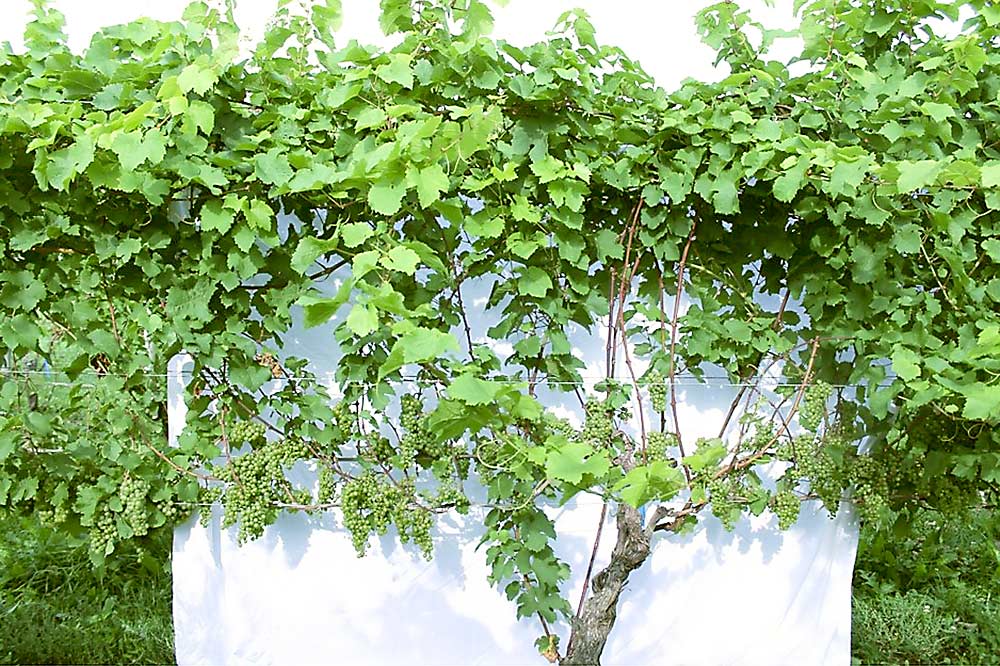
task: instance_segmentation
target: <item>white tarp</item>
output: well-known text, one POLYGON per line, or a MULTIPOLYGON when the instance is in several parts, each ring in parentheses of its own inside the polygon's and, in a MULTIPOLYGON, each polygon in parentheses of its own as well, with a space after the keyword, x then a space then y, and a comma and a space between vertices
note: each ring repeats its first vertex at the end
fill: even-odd
MULTIPOLYGON (((175 640, 178 665, 208 664, 493 665, 544 664, 533 643, 542 632, 537 619, 515 620, 515 605, 488 584, 484 549, 475 550, 482 531, 482 512, 445 518, 435 532, 436 555, 430 563, 389 536, 376 543, 365 558, 358 559, 347 535, 331 516, 285 515, 258 540, 238 547, 234 528, 221 531, 218 515, 206 530, 193 519, 176 529, 173 550, 175 640)), ((650 664, 845 665, 850 664, 851 583, 858 527, 847 509, 832 521, 815 503, 806 503, 796 526, 781 533, 772 514, 742 520, 730 534, 713 517, 702 522, 693 534, 656 536, 652 558, 633 574, 621 598, 619 617, 602 659, 605 666, 650 664)), ((552 512, 559 536, 557 552, 573 569, 569 598, 575 607, 597 529, 601 506, 589 498, 552 512)), ((716 435, 734 388, 693 386, 682 389, 682 429, 686 440, 716 435)), ((329 329, 315 329, 290 335, 285 351, 310 359, 316 372, 329 372, 335 365, 329 329)), ((185 419, 179 361, 174 360, 169 387, 171 437, 176 438, 185 419)), ((595 572, 605 564, 614 542, 614 518, 608 513, 595 572)), ((604 358, 598 347, 585 346, 582 358, 604 358)))

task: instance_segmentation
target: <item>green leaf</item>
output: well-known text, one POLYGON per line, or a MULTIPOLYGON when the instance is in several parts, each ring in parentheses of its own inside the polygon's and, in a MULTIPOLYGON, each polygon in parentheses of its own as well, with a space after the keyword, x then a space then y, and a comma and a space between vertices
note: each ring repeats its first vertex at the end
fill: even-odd
POLYGON ((830 181, 826 190, 835 196, 853 196, 856 192, 858 187, 864 180, 869 168, 869 162, 861 160, 854 161, 841 161, 836 164, 831 172, 830 181))
POLYGON ((346 325, 353 333, 359 337, 364 337, 374 332, 378 327, 378 315, 377 310, 366 305, 362 305, 356 304, 351 310, 346 321, 346 325))
POLYGON ((411 66, 411 56, 407 54, 394 53, 389 54, 390 62, 377 67, 375 71, 376 76, 389 83, 397 83, 407 89, 412 88, 413 84, 413 70, 411 66))
POLYGON ((347 302, 354 284, 353 280, 347 280, 339 289, 336 295, 332 298, 319 295, 314 293, 306 294, 295 303, 303 308, 303 323, 308 328, 324 324, 332 318, 343 304, 347 302))
POLYGON ((739 212, 738 184, 739 172, 733 169, 725 171, 715 177, 714 187, 715 191, 712 200, 713 205, 718 213, 723 214, 729 214, 739 212))
POLYGON ((533 160, 530 165, 530 169, 539 179, 540 183, 544 184, 555 180, 561 177, 565 169, 561 161, 547 154, 540 160, 533 160))
POLYGON ((852 275, 856 281, 862 284, 868 284, 874 281, 882 264, 883 255, 873 250, 866 243, 858 243, 851 255, 853 262, 852 275))
POLYGON ((380 263, 387 268, 409 275, 413 275, 420 261, 419 255, 413 250, 404 246, 395 246, 385 255, 381 258, 380 263))
POLYGON ((1000 161, 990 161, 981 166, 981 175, 983 187, 997 187, 1000 183, 1000 161))
POLYGON ((15 310, 20 309, 26 311, 32 311, 46 295, 46 289, 43 283, 36 279, 29 271, 19 271, 11 273, 0 273, 0 304, 15 310))
POLYGON ((598 252, 598 260, 603 261, 609 258, 621 260, 624 256, 624 249, 618 239, 618 235, 609 229, 601 229, 594 237, 598 252))
POLYGON ((799 156, 794 165, 786 169, 784 173, 773 181, 773 195, 780 201, 787 202, 791 202, 802 187, 805 174, 809 166, 809 162, 806 158, 799 156))
POLYGON ((992 423, 1000 421, 1000 385, 989 385, 981 382, 977 382, 961 388, 962 394, 966 400, 962 416, 968 419, 982 420, 992 423))
POLYGON ((935 121, 940 123, 951 117, 955 114, 954 108, 946 104, 935 102, 925 102, 919 106, 921 111, 932 118, 935 121))
POLYGON ((145 134, 139 131, 120 133, 116 135, 111 144, 112 149, 118 157, 123 170, 128 172, 133 171, 139 166, 147 161, 154 165, 163 160, 165 154, 166 138, 156 130, 151 130, 145 134))
POLYGON ((545 468, 547 477, 553 479, 567 482, 573 484, 579 484, 587 474, 595 479, 602 478, 610 469, 611 465, 606 453, 602 451, 597 451, 587 444, 582 442, 570 441, 560 438, 563 443, 549 452, 546 458, 545 468))
POLYGON ((95 142, 87 135, 78 136, 72 146, 53 152, 50 156, 50 163, 47 169, 48 182, 57 189, 62 190, 72 181, 75 176, 83 172, 93 161, 95 153, 95 142))
POLYGON ((502 388, 501 384, 483 380, 470 374, 463 374, 453 379, 447 390, 449 397, 470 405, 492 405, 502 388))
POLYGON ((921 231, 919 227, 911 223, 900 226, 894 233, 893 238, 893 246, 895 250, 901 254, 912 254, 920 251, 921 241, 921 231))
POLYGON ((279 148, 272 148, 265 153, 257 156, 255 160, 255 173, 262 182, 277 186, 285 185, 292 178, 293 172, 288 159, 279 148))
POLYGON ((199 129, 206 135, 210 134, 214 128, 215 114, 214 108, 206 102, 199 100, 195 100, 190 102, 188 109, 185 115, 195 127, 199 129))
POLYGON ((379 379, 383 378, 392 372, 405 365, 439 360, 448 350, 459 350, 457 341, 452 334, 432 329, 417 328, 400 337, 394 344, 387 359, 379 369, 379 379))
POLYGON ((267 203, 261 200, 254 199, 245 207, 244 212, 246 218, 251 227, 258 230, 270 231, 274 217, 274 212, 267 203))
POLYGON ((356 248, 374 235, 371 225, 361 222, 355 223, 347 223, 340 227, 340 236, 347 248, 356 248))
POLYGON ((489 217, 481 214, 466 219, 464 225, 465 231, 473 235, 488 238, 499 238, 503 233, 506 226, 504 220, 498 217, 489 217))
POLYGON ((405 183, 397 179, 377 181, 369 190, 367 200, 373 211, 386 215, 393 215, 400 210, 402 199, 406 191, 405 183))
POLYGON ((368 273, 376 267, 381 256, 380 250, 370 250, 356 254, 352 261, 352 271, 354 279, 359 279, 368 273))
POLYGON ((291 258, 290 263, 292 269, 304 275, 307 270, 315 261, 320 256, 329 253, 336 249, 338 242, 336 238, 332 239, 319 239, 311 236, 302 238, 291 258))
POLYGON ((337 109, 341 107, 359 94, 362 89, 362 85, 358 83, 344 84, 338 85, 331 89, 322 91, 319 96, 321 103, 332 109, 337 109))
POLYGON ((754 137, 761 141, 777 141, 781 139, 782 133, 781 125, 777 122, 769 118, 761 118, 756 123, 753 131, 754 137))
POLYGON ((919 188, 925 188, 934 183, 943 165, 939 160, 921 160, 916 162, 906 161, 896 162, 899 173, 896 183, 900 193, 910 192, 919 188))
POLYGON ((696 451, 683 459, 683 463, 696 472, 700 472, 718 465, 726 455, 727 449, 724 443, 718 438, 698 440, 696 451))
POLYGON ((201 227, 203 231, 217 231, 221 233, 226 233, 232 226, 234 218, 234 214, 232 210, 224 207, 222 202, 217 199, 208 202, 202 207, 201 214, 201 227))
MULTIPOLYGON (((13 431, 0 431, 0 462, 2 462, 12 454, 21 440, 20 434, 13 431)), ((3 501, 2 496, 0 496, 0 502, 3 501)))
POLYGON ((542 269, 535 267, 528 267, 521 275, 518 279, 517 287, 520 294, 534 296, 539 298, 544 297, 547 292, 552 286, 552 282, 550 276, 542 269))
POLYGON ((920 358, 916 353, 909 349, 902 347, 897 347, 893 352, 891 359, 893 369, 900 378, 908 382, 913 380, 920 376, 921 372, 919 363, 920 358))
POLYGON ((177 83, 180 88, 184 93, 193 92, 199 94, 203 94, 213 87, 218 77, 212 69, 206 68, 198 64, 192 64, 185 67, 178 76, 177 83))
POLYGON ((638 466, 629 471, 624 477, 613 486, 612 490, 619 493, 623 501, 636 508, 641 506, 652 500, 665 501, 673 498, 685 485, 683 473, 677 468, 665 461, 656 461, 647 465, 638 466))
POLYGON ((440 164, 434 163, 418 172, 416 179, 416 187, 419 199, 420 205, 425 208, 429 207, 440 198, 440 193, 448 190, 449 186, 449 179, 440 164))
POLYGON ((374 107, 369 107, 357 114, 355 127, 358 131, 382 126, 388 117, 385 111, 380 108, 374 107))

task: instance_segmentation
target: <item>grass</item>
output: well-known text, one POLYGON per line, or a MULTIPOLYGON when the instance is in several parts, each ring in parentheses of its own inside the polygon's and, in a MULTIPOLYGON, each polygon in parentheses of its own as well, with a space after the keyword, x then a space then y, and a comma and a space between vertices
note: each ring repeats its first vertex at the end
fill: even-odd
POLYGON ((150 541, 145 550, 134 549, 124 553, 106 569, 95 569, 90 562, 87 545, 24 519, 6 518, 0 522, 0 663, 25 664, 174 664, 169 561, 169 534, 162 534, 150 541))

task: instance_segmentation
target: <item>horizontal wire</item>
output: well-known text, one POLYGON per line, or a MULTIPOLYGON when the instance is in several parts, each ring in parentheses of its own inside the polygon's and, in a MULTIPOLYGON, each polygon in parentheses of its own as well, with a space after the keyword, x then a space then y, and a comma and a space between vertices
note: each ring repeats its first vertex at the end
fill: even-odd
MULTIPOLYGON (((764 378, 755 381, 739 382, 726 381, 729 377, 721 376, 698 376, 686 373, 682 378, 671 380, 665 378, 662 383, 667 386, 706 386, 740 388, 751 388, 755 386, 782 387, 802 387, 803 383, 764 378)), ((584 387, 591 384, 609 380, 631 385, 633 383, 631 377, 619 377, 611 378, 601 375, 591 376, 583 375, 580 380, 561 380, 546 378, 537 378, 533 380, 504 377, 487 377, 482 379, 495 383, 516 385, 532 383, 538 385, 584 387)), ((426 385, 446 385, 448 380, 410 375, 389 381, 390 384, 412 383, 426 385)), ((22 370, 0 369, 0 375, 15 376, 40 376, 49 377, 64 373, 54 370, 22 370)), ((311 381, 334 378, 331 372, 312 375, 274 377, 268 382, 311 381)), ((167 379, 172 378, 193 378, 191 371, 180 371, 176 373, 135 373, 147 378, 167 379)), ((828 384, 829 387, 841 389, 865 387, 891 386, 893 378, 877 383, 828 384)), ((82 384, 75 382, 59 382, 54 380, 45 383, 57 386, 96 386, 92 384, 82 384)), ((124 374, 92 372, 87 375, 123 377, 132 376, 124 374)), ((359 382, 363 386, 376 386, 372 383, 359 382)), ((643 387, 649 384, 642 382, 643 387)))

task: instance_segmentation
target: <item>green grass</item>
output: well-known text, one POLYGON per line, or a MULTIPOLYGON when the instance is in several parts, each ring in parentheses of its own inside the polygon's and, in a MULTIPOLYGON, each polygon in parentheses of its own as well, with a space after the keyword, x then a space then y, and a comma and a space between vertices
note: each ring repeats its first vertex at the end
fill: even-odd
POLYGON ((169 534, 163 534, 152 540, 145 551, 132 550, 124 553, 105 569, 95 569, 89 560, 87 545, 28 521, 9 518, 0 522, 0 663, 27 664, 174 664, 169 561, 169 534))

